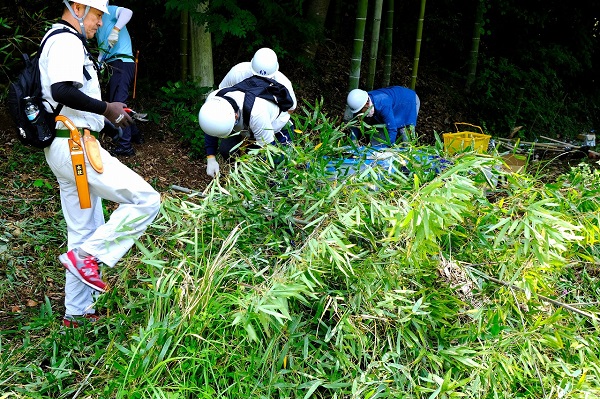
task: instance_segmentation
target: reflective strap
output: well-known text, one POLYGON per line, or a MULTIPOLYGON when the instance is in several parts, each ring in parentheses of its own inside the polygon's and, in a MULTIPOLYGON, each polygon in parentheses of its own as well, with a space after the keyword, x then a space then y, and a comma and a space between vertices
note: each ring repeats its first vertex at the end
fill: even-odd
MULTIPOLYGON (((56 137, 63 138, 69 138, 71 137, 70 132, 68 129, 57 129, 56 132, 56 137)), ((97 138, 98 140, 99 134, 98 132, 90 131, 91 135, 97 138)), ((83 136, 83 130, 82 128, 78 128, 78 129, 82 136, 83 136)))

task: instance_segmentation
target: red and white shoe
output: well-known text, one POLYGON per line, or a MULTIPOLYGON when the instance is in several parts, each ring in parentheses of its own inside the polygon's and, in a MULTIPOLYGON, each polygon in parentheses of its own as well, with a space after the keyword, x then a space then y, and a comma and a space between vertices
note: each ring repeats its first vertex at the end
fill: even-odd
POLYGON ((84 324, 95 322, 101 317, 95 314, 88 314, 81 316, 65 316, 63 319, 63 326, 69 328, 77 328, 84 324))
POLYGON ((76 250, 71 250, 59 256, 59 259, 65 268, 77 277, 81 281, 95 290, 102 292, 106 292, 106 283, 100 279, 98 271, 98 260, 92 256, 88 256, 84 258, 80 258, 76 250))

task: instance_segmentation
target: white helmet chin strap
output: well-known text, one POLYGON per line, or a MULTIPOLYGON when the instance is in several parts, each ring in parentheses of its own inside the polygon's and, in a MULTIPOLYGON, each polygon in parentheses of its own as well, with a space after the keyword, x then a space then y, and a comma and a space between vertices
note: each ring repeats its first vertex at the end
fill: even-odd
POLYGON ((81 18, 78 17, 72 8, 70 4, 69 0, 63 0, 64 3, 71 13, 74 18, 79 22, 81 33, 84 39, 88 39, 86 37, 84 25, 83 21, 84 19, 87 15, 89 13, 90 7, 89 5, 86 5, 86 8, 84 14, 81 18))

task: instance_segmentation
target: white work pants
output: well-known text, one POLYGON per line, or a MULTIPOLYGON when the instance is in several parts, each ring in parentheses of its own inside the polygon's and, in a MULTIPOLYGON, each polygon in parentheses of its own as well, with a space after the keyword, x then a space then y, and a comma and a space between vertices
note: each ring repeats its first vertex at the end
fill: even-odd
MULTIPOLYGON (((68 249, 79 248, 95 257, 112 268, 131 247, 136 239, 143 233, 159 212, 160 204, 160 194, 140 176, 111 155, 105 149, 100 148, 104 169, 102 174, 97 173, 86 160, 86 172, 88 181, 92 207, 87 209, 81 209, 73 170, 67 138, 56 138, 51 145, 45 149, 46 159, 59 184, 62 209, 67 225, 68 249), (102 198, 119 204, 106 223, 103 216, 102 198)), ((65 299, 66 316, 94 313, 93 304, 94 300, 93 296, 96 291, 84 284, 71 273, 66 270, 65 299)))

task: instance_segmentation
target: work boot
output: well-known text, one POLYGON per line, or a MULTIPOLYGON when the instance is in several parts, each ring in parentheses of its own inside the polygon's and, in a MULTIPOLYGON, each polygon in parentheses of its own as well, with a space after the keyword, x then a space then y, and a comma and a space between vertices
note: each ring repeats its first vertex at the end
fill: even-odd
POLYGON ((146 141, 145 140, 142 133, 140 132, 136 133, 138 134, 133 134, 132 137, 132 142, 136 144, 142 144, 146 141))
POLYGON ((133 148, 127 149, 120 147, 118 147, 110 151, 110 154, 114 156, 122 156, 126 157, 133 156, 135 155, 135 151, 133 148))

